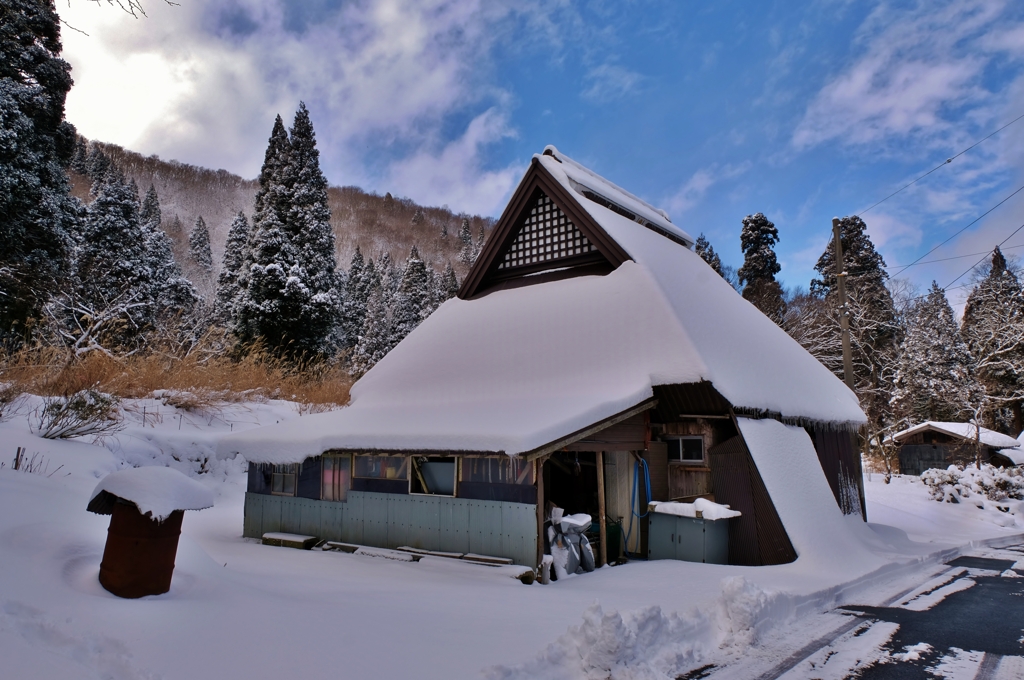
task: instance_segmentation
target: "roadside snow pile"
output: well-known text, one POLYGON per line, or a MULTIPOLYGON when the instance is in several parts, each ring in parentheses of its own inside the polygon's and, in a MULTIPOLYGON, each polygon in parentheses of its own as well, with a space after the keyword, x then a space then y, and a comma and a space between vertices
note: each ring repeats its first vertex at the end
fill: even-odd
POLYGON ((659 680, 677 678, 725 654, 739 652, 756 643, 763 628, 774 621, 776 594, 770 594, 740 577, 728 577, 721 581, 722 594, 717 603, 706 610, 697 610, 685 615, 666 613, 656 605, 631 613, 606 612, 596 603, 584 611, 582 624, 571 628, 533 660, 520 666, 491 668, 486 675, 493 680, 568 680, 572 679, 659 680))
POLYGON ((932 499, 940 502, 972 504, 991 513, 989 519, 1000 526, 1010 527, 1015 525, 1024 526, 1024 472, 1016 468, 1000 468, 984 463, 980 469, 972 465, 963 468, 953 465, 944 470, 936 469, 926 470, 921 476, 921 480, 929 490, 932 499))
POLYGON ((702 498, 696 499, 693 503, 671 502, 654 502, 650 504, 656 513, 695 518, 699 516, 705 519, 714 520, 733 518, 742 515, 739 511, 733 510, 727 505, 719 504, 702 498))
POLYGON ((92 505, 92 501, 102 494, 107 494, 134 503, 141 514, 146 515, 151 513, 151 517, 160 523, 177 510, 200 510, 214 506, 214 495, 209 489, 172 468, 149 466, 150 467, 130 468, 114 472, 108 475, 95 487, 90 498, 90 510, 92 505))

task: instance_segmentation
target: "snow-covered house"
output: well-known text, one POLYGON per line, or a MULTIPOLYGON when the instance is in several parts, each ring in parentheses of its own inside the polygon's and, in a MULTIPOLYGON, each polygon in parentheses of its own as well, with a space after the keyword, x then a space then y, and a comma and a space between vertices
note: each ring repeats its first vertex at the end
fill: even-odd
POLYGON ((918 475, 930 468, 944 469, 952 464, 974 462, 980 452, 981 462, 1002 466, 1011 466, 1024 463, 1024 454, 1017 439, 984 427, 979 428, 972 423, 926 421, 892 435, 892 440, 900 446, 899 452, 900 470, 902 474, 918 475))
MULTIPOLYGON (((780 516, 780 499, 802 517, 864 513, 860 459, 851 434, 865 419, 854 394, 791 338, 746 301, 692 251, 693 237, 672 223, 666 214, 549 147, 533 160, 456 298, 447 301, 353 386, 348 408, 237 434, 222 441, 222 453, 241 452, 250 463, 243 534, 255 537, 271 531, 291 531, 360 544, 506 556, 526 565, 538 565, 544 546, 542 527, 550 504, 622 526, 630 551, 645 552, 647 500, 712 498, 743 513, 731 521, 729 560, 740 565, 791 562, 800 551, 780 516), (777 465, 803 473, 763 474, 777 465)), ((605 543, 611 561, 617 549, 611 536, 605 543)))

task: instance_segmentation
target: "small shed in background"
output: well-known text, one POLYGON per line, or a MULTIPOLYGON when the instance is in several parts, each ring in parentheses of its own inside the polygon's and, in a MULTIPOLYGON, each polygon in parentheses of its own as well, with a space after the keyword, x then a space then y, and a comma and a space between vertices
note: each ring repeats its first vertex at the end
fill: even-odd
POLYGON ((978 458, 978 444, 980 443, 980 462, 1003 467, 1012 466, 1024 461, 1024 455, 1016 438, 983 427, 979 429, 974 423, 965 423, 927 421, 892 435, 893 441, 900 445, 899 457, 901 473, 916 476, 931 468, 944 469, 950 465, 974 463, 978 458))

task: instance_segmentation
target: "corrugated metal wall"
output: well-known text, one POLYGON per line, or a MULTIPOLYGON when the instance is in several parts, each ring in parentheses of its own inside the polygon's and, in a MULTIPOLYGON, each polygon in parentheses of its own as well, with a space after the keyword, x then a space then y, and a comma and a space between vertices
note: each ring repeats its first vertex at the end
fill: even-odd
POLYGON ((860 514, 866 521, 866 512, 864 494, 863 477, 860 452, 856 444, 856 434, 846 431, 821 428, 816 428, 810 433, 820 463, 839 507, 845 515, 860 514))
POLYGON ((708 451, 714 484, 716 502, 727 504, 742 513, 741 517, 731 520, 729 540, 729 563, 743 565, 764 565, 788 563, 796 560, 796 554, 757 469, 741 436, 737 435, 708 451))
POLYGON ((349 491, 347 502, 341 503, 300 498, 246 493, 243 536, 259 539, 265 532, 280 531, 312 535, 324 539, 392 549, 405 546, 450 552, 474 553, 512 558, 517 564, 532 566, 536 558, 536 505, 443 497, 386 494, 367 492, 349 491))

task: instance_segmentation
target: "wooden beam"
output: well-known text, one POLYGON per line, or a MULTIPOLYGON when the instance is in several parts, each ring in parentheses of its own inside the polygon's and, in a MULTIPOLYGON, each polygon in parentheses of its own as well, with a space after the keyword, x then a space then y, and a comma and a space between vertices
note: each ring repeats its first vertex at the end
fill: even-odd
POLYGON ((544 577, 540 574, 543 568, 544 546, 545 500, 544 477, 543 472, 544 458, 539 458, 536 462, 537 506, 536 504, 537 534, 536 561, 539 578, 544 582, 544 577))
POLYGON ((698 419, 723 419, 727 420, 732 419, 732 416, 727 414, 715 415, 680 414, 677 418, 698 419))
POLYGON ((605 481, 603 451, 596 452, 598 497, 599 544, 599 561, 598 566, 603 566, 608 563, 607 556, 606 502, 605 501, 605 481))
POLYGON ((555 440, 532 451, 522 454, 523 458, 528 461, 537 459, 559 450, 586 437, 657 406, 657 399, 651 398, 640 404, 562 438, 555 440))

